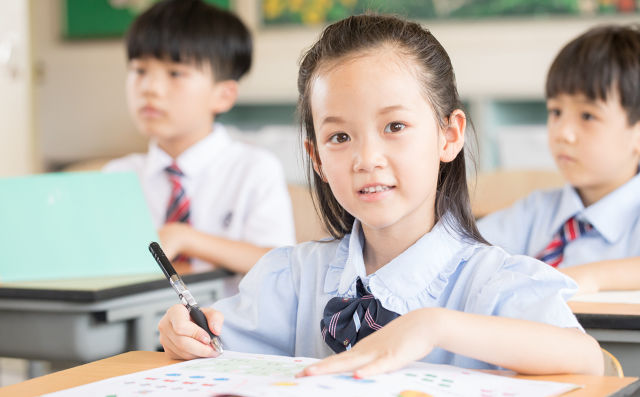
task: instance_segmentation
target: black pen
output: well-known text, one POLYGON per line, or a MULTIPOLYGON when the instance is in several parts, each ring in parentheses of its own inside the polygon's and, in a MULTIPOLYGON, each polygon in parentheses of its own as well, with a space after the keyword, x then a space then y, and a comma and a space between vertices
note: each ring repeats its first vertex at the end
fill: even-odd
POLYGON ((212 347, 219 353, 223 353, 223 349, 219 337, 214 334, 210 331, 206 317, 199 307, 192 295, 182 280, 173 267, 158 243, 152 241, 149 246, 150 251, 171 285, 178 295, 182 303, 189 311, 191 319, 199 326, 207 332, 210 337, 212 347))

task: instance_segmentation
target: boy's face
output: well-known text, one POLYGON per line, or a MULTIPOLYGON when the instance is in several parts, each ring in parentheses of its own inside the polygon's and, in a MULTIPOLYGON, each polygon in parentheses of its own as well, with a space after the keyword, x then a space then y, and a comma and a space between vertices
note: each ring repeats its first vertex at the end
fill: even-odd
POLYGON ((622 108, 618 94, 613 92, 606 101, 592 101, 582 94, 562 94, 547 100, 548 116, 549 146, 558 167, 565 179, 577 189, 585 205, 592 204, 628 181, 636 174, 640 157, 640 121, 630 127, 626 111, 622 108))
POLYGON ((222 99, 220 90, 209 67, 161 60, 151 57, 130 60, 126 88, 128 108, 137 128, 144 135, 156 139, 161 147, 170 154, 176 156, 193 144, 204 137, 211 131, 213 119, 222 99))

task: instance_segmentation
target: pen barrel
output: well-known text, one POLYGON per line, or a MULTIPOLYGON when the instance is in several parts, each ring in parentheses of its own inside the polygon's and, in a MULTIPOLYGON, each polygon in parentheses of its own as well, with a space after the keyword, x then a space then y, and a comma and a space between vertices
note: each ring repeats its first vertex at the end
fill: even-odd
POLYGON ((199 308, 198 306, 191 306, 189 309, 190 316, 194 323, 195 323, 207 332, 210 337, 212 338, 215 336, 210 329, 205 315, 199 308))

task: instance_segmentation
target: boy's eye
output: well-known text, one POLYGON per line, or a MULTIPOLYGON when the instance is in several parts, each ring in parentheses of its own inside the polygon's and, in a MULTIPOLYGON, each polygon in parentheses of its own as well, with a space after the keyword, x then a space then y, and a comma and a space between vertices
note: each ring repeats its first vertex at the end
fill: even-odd
POLYGON ((384 132, 387 133, 395 133, 400 131, 404 129, 405 128, 405 124, 400 122, 391 122, 385 126, 384 132))
POLYGON ((585 112, 584 111, 581 115, 582 120, 587 121, 589 121, 594 119, 594 117, 591 113, 585 112))
POLYGON ((171 70, 170 72, 169 70, 169 75, 172 77, 180 77, 182 74, 182 72, 175 70, 171 70))
POLYGON ((135 69, 134 67, 134 72, 138 75, 144 75, 146 73, 146 69, 145 69, 141 67, 136 67, 135 69))
POLYGON ((342 143, 350 140, 350 138, 346 133, 340 132, 341 133, 336 133, 332 135, 329 139, 329 142, 334 143, 342 143))
POLYGON ((559 117, 561 113, 559 109, 551 108, 549 109, 548 110, 548 115, 551 116, 555 117, 559 117))

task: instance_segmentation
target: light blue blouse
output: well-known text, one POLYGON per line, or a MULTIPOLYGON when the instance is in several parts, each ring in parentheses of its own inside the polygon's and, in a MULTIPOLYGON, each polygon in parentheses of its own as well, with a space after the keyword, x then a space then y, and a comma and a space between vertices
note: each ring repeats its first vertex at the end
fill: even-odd
POLYGON ((508 208, 489 215, 481 219, 478 223, 481 234, 491 243, 502 247, 510 253, 536 256, 548 245, 552 237, 569 218, 575 216, 580 220, 587 221, 593 225, 595 229, 568 244, 564 250, 564 258, 559 267, 567 267, 601 260, 640 256, 640 173, 628 182, 590 206, 585 208, 576 190, 571 185, 566 185, 561 189, 546 191, 536 191, 508 208))
MULTIPOLYGON (((334 354, 321 338, 320 322, 325 304, 333 297, 356 296, 356 280, 359 276, 385 308, 401 314, 423 307, 442 307, 465 312, 532 320, 564 327, 581 328, 565 301, 578 289, 573 281, 556 270, 530 257, 509 255, 503 249, 463 240, 441 222, 400 255, 373 274, 366 275, 363 259, 364 236, 357 220, 350 234, 340 240, 305 243, 273 250, 260 260, 240 283, 238 295, 216 302, 213 307, 222 312, 225 320, 221 337, 225 348, 236 351, 322 358, 334 354)), ((424 360, 429 362, 451 364, 469 368, 495 368, 489 364, 436 348, 424 360)))

